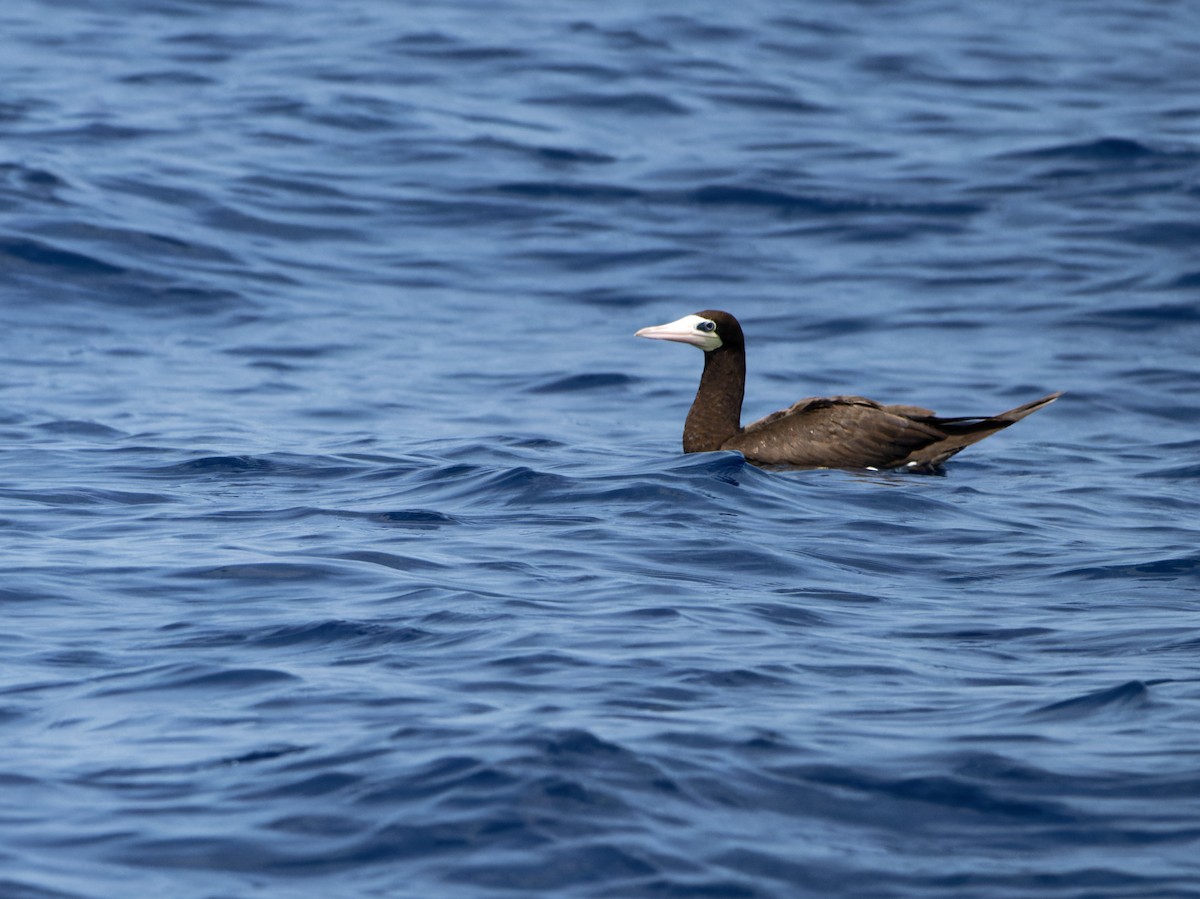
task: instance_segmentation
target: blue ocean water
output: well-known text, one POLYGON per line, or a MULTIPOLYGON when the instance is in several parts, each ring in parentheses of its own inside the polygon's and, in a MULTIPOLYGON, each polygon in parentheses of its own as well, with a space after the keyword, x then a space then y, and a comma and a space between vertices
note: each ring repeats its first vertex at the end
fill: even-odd
POLYGON ((5 899, 387 897, 1200 897, 1200 54, 1200 6, 1163 0, 1108 0, 1095 4, 904 2, 690 4, 258 0, 5 0, 0 15, 0 523, 0 893, 5 899), (702 362, 694 349, 633 340, 633 331, 707 307, 734 311, 749 335, 748 420, 812 394, 853 393, 965 415, 996 412, 1061 388, 1060 402, 955 458, 942 476, 758 470, 731 453, 682 456, 678 441, 702 362))

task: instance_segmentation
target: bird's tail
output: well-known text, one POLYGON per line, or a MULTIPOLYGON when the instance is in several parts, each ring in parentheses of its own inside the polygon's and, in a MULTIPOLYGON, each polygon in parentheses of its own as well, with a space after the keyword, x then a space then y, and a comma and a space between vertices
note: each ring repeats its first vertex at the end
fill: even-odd
POLYGON ((952 430, 968 433, 977 430, 995 431, 1001 429, 1052 403, 1062 395, 1063 391, 1057 391, 1046 396, 992 416, 982 417, 976 416, 962 417, 936 418, 937 426, 952 425, 961 426, 952 430))
POLYGON ((1063 391, 1057 391, 1039 399, 1019 406, 995 416, 996 420, 1006 421, 1010 423, 1016 422, 1030 414, 1052 403, 1062 395, 1063 391))
POLYGON ((937 471, 946 460, 961 450, 1005 428, 1051 403, 1061 396, 1061 392, 1055 392, 1044 397, 990 417, 928 418, 922 420, 941 430, 946 436, 908 457, 901 465, 920 471, 937 471))

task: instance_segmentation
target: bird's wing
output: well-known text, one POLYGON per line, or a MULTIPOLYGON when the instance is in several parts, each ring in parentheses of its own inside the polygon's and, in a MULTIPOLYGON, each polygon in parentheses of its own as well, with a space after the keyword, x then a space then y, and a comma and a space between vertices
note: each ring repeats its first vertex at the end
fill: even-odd
POLYGON ((786 409, 752 423, 724 444, 721 448, 740 451, 751 461, 800 467, 883 468, 898 464, 914 452, 944 438, 944 432, 919 419, 933 416, 928 410, 907 406, 886 407, 863 397, 841 396, 825 398, 807 398, 786 409))

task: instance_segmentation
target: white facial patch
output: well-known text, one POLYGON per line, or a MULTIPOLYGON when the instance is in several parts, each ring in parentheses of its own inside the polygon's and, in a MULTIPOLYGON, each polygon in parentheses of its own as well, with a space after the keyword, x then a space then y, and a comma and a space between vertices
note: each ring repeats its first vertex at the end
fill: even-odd
POLYGON ((698 347, 707 352, 717 349, 723 345, 717 333, 715 322, 694 314, 667 324, 645 328, 636 332, 635 336, 687 343, 698 347))

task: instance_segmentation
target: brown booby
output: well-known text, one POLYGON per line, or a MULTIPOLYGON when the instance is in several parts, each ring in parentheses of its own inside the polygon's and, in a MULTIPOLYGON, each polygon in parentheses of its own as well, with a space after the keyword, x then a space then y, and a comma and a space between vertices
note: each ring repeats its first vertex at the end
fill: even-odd
POLYGON ((993 416, 941 418, 930 410, 910 405, 885 405, 859 396, 810 397, 743 427, 740 422, 746 372, 744 336, 736 317, 724 311, 705 310, 670 323, 638 330, 634 336, 687 343, 704 350, 705 362, 699 388, 684 425, 683 448, 685 453, 725 450, 739 451, 751 463, 801 468, 896 469, 934 471, 951 456, 1058 399, 1060 391, 993 416))

